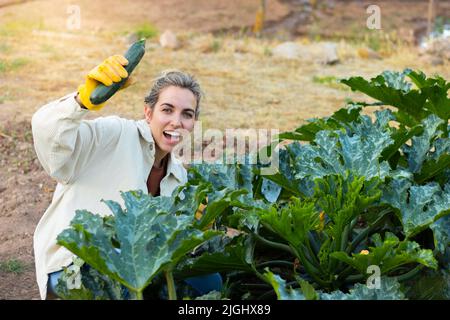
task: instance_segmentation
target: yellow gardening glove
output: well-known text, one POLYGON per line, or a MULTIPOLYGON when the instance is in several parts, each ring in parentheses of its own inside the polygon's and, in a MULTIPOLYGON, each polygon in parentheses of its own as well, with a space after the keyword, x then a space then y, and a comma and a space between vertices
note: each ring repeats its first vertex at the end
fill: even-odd
MULTIPOLYGON (((123 55, 115 55, 109 57, 100 64, 90 71, 86 77, 86 82, 78 87, 78 95, 81 102, 88 110, 99 110, 104 107, 106 102, 96 105, 92 104, 90 100, 90 96, 94 89, 101 83, 108 87, 115 82, 119 82, 124 78, 128 77, 128 73, 124 67, 128 64, 128 60, 123 55)), ((126 88, 132 83, 131 76, 119 90, 126 88)))

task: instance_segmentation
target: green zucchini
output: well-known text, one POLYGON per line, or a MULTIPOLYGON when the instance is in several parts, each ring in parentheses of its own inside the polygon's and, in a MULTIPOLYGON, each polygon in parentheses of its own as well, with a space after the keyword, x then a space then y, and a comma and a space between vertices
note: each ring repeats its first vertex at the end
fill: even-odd
POLYGON ((111 86, 106 86, 103 84, 99 84, 90 95, 90 102, 96 105, 100 104, 108 100, 111 96, 115 94, 126 81, 142 58, 145 52, 145 39, 142 39, 132 44, 125 54, 124 56, 128 61, 128 65, 124 66, 128 73, 128 77, 123 79, 119 82, 114 82, 111 86))

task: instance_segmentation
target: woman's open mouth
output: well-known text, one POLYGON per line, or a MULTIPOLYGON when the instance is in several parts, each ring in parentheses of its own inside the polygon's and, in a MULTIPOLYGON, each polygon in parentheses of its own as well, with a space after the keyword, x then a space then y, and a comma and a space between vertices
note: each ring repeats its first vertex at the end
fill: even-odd
POLYGON ((166 130, 162 132, 164 136, 165 137, 168 144, 176 144, 181 141, 182 136, 179 132, 168 130, 166 130))

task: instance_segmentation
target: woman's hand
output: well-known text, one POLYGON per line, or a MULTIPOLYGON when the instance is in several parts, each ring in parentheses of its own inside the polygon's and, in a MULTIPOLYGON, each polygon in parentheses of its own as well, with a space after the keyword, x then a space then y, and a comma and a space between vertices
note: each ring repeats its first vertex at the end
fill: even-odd
MULTIPOLYGON (((123 55, 115 55, 108 58, 94 68, 87 74, 85 83, 78 87, 78 94, 76 98, 77 102, 82 106, 90 110, 99 110, 103 108, 106 102, 101 104, 95 105, 90 102, 90 95, 100 83, 104 84, 106 86, 110 86, 115 82, 119 82, 128 77, 128 73, 124 67, 128 64, 128 60, 123 55)), ((128 78, 124 85, 120 88, 122 89, 128 87, 132 82, 131 78, 128 78)))

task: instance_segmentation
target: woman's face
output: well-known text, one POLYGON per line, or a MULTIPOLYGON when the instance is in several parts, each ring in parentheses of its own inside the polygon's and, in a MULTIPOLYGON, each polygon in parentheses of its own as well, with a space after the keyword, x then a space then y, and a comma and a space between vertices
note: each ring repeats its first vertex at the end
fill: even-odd
POLYGON ((151 130, 154 139, 160 150, 164 153, 170 153, 173 149, 182 139, 182 133, 191 132, 194 126, 195 118, 196 99, 193 93, 188 89, 173 86, 169 86, 160 93, 158 101, 153 109, 148 106, 145 107, 145 116, 151 130))

